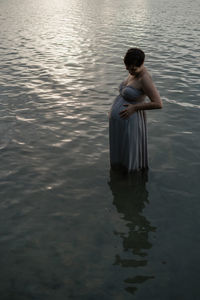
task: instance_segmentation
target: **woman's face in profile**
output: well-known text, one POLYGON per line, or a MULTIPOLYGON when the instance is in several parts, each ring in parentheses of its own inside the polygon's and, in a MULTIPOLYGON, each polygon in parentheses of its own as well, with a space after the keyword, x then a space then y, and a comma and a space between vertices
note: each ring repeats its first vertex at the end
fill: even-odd
POLYGON ((143 67, 143 63, 142 65, 138 67, 134 65, 125 66, 127 67, 125 68, 129 71, 130 75, 134 75, 132 76, 139 74, 141 71, 143 67))

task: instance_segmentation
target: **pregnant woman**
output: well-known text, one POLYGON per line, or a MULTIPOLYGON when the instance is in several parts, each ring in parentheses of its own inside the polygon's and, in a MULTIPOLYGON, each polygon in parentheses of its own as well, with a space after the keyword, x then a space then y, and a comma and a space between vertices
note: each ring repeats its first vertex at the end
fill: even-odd
POLYGON ((148 169, 147 135, 145 110, 158 109, 162 108, 162 102, 159 94, 144 64, 145 56, 144 52, 140 49, 136 48, 130 48, 127 52, 124 58, 124 63, 129 73, 128 77, 119 85, 119 94, 116 98, 112 106, 109 118, 109 131, 110 157, 111 169, 121 169, 130 172, 148 169), (145 98, 147 95, 150 101, 146 102, 145 98))

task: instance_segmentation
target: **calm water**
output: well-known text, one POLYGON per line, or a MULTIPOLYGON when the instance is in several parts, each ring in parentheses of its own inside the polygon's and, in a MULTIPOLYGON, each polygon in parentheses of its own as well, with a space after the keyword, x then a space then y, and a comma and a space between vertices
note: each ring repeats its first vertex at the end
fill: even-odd
POLYGON ((172 0, 100 0, 0 0, 0 151, 0 266, 0 296, 2 300, 44 300, 48 299, 117 300, 125 299, 154 300, 200 299, 200 234, 200 190, 199 186, 200 150, 199 134, 200 116, 200 34, 200 1, 172 0), (146 53, 146 65, 149 69, 163 99, 164 109, 157 111, 148 111, 148 123, 150 170, 145 178, 126 178, 109 172, 108 133, 108 110, 118 92, 118 86, 127 74, 122 59, 127 49, 133 46, 141 47, 146 53))

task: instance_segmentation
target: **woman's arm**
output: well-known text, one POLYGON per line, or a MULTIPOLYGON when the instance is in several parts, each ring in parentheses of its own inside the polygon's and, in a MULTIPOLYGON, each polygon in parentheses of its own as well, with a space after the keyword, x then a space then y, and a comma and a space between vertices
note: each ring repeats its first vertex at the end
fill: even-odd
POLYGON ((141 79, 141 85, 144 92, 149 98, 150 100, 150 102, 146 102, 137 104, 127 104, 125 105, 124 106, 128 107, 120 113, 120 116, 125 119, 129 117, 130 115, 139 110, 143 110, 160 109, 162 108, 162 101, 160 97, 159 93, 154 84, 149 74, 147 73, 145 73, 141 79))

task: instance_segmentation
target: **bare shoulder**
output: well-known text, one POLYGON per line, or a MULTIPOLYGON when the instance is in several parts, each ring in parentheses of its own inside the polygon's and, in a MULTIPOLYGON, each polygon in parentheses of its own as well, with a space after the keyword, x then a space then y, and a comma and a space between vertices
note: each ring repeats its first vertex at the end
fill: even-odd
POLYGON ((147 95, 148 95, 150 91, 158 92, 156 87, 154 83, 151 75, 146 68, 145 69, 141 77, 140 81, 141 87, 147 95))
POLYGON ((145 68, 141 76, 140 81, 142 85, 145 84, 149 84, 153 83, 152 77, 148 70, 145 68))
POLYGON ((145 68, 140 80, 141 86, 144 92, 144 94, 146 94, 152 102, 155 102, 159 104, 159 108, 163 107, 162 106, 162 102, 158 91, 154 83, 150 74, 146 68, 145 68))

